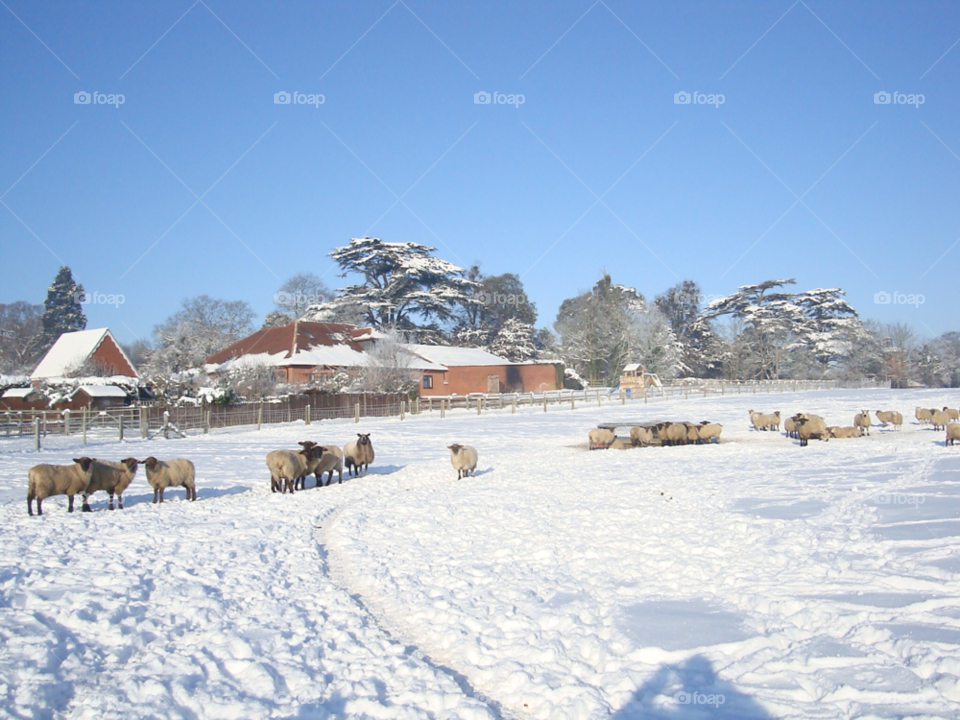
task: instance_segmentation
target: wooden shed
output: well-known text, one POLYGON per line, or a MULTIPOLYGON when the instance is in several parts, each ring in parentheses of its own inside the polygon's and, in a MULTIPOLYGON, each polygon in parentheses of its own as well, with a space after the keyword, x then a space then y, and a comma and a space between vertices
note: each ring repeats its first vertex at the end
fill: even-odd
POLYGON ((35 388, 30 387, 28 388, 10 388, 6 390, 0 398, 0 411, 8 412, 38 410, 44 410, 48 408, 49 404, 49 398, 42 392, 35 388))

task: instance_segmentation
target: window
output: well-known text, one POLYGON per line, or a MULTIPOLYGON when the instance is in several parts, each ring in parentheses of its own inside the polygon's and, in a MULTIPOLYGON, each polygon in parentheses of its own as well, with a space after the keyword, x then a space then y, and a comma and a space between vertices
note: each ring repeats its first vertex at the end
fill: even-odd
POLYGON ((422 380, 423 388, 426 389, 433 389, 433 377, 430 375, 424 375, 422 380))

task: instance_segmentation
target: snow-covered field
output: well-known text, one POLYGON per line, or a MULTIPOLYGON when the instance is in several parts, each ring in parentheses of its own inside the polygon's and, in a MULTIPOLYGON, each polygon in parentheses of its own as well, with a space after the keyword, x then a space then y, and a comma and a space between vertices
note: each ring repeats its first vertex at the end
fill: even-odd
POLYGON ((538 411, 471 413, 287 426, 166 441, 105 443, 83 449, 72 438, 39 455, 0 438, 0 712, 15 717, 140 717, 743 718, 959 717, 960 707, 960 448, 944 448, 943 435, 913 422, 913 406, 960 406, 958 391, 830 391, 618 404, 538 411), (127 493, 125 511, 108 512, 100 495, 91 514, 66 514, 66 498, 49 499, 42 519, 25 514, 26 469, 38 462, 65 462, 84 453, 115 460, 129 455, 188 456, 197 465, 199 501, 186 504, 178 488, 156 507, 142 473, 127 493), (306 438, 343 444, 357 431, 370 432, 378 456, 370 476, 291 496, 271 495, 263 455, 306 438), (586 452, 586 431, 603 420, 714 419, 725 426, 721 445, 586 452), (819 412, 832 424, 850 425, 857 410, 896 408, 908 418, 901 433, 874 429, 872 437, 799 446, 781 434, 748 430, 749 409, 819 412), (475 444, 481 457, 477 477, 457 481, 444 446, 454 441, 475 444))

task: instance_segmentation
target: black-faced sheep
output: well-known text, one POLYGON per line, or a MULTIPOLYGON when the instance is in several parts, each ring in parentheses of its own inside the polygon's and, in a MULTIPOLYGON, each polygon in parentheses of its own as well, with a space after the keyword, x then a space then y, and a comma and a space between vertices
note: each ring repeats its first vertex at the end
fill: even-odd
POLYGON ((590 450, 599 449, 604 449, 609 448, 616 438, 614 431, 606 428, 596 428, 589 431, 588 435, 589 447, 590 450))
POLYGON ((955 441, 960 441, 960 423, 949 423, 946 428, 946 433, 945 446, 952 446, 955 441))
POLYGON ((478 460, 478 454, 475 447, 455 443, 447 447, 450 451, 451 463, 458 473, 458 480, 473 474, 476 468, 478 460))
POLYGON ((42 516, 42 500, 57 495, 67 495, 69 501, 68 512, 73 512, 74 496, 86 490, 91 480, 92 466, 95 460, 85 456, 80 458, 73 459, 74 464, 65 466, 45 464, 36 465, 28 470, 28 484, 27 499, 29 515, 33 515, 32 502, 36 497, 37 514, 42 516))
POLYGON ((362 470, 364 475, 367 473, 369 465, 374 461, 375 456, 369 433, 365 434, 358 433, 358 439, 350 442, 343 448, 344 462, 349 474, 359 476, 362 470))
POLYGON ((83 493, 83 500, 82 511, 91 512, 88 502, 88 497, 101 490, 107 492, 109 496, 109 509, 114 510, 114 496, 116 495, 118 508, 123 510, 122 497, 123 493, 133 480, 137 472, 139 461, 132 457, 128 457, 118 462, 112 462, 100 460, 95 460, 92 467, 91 479, 87 488, 83 493))
POLYGON ((340 448, 334 444, 327 446, 322 446, 322 455, 314 470, 316 481, 318 486, 324 485, 322 477, 323 473, 328 472, 329 474, 326 485, 331 484, 334 471, 338 471, 338 484, 342 484, 343 462, 343 454, 340 448))

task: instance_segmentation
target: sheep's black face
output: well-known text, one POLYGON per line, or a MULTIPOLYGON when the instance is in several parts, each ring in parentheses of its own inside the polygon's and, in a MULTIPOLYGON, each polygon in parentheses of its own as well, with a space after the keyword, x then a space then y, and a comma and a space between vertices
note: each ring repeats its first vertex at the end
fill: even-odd
POLYGON ((72 459, 75 463, 79 464, 83 472, 87 472, 94 461, 94 460, 88 457, 84 456, 84 457, 72 459))
POLYGON ((158 463, 158 459, 152 456, 147 458, 147 459, 143 461, 148 470, 153 470, 158 463))
POLYGON ((454 444, 447 447, 455 454, 458 454, 462 447, 462 446, 458 444, 454 444))
POLYGON ((358 442, 359 445, 364 446, 370 445, 370 433, 366 434, 358 434, 359 439, 358 442))

